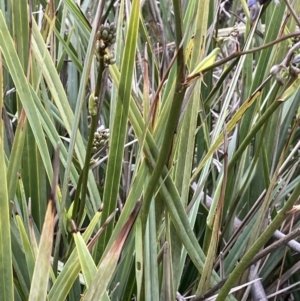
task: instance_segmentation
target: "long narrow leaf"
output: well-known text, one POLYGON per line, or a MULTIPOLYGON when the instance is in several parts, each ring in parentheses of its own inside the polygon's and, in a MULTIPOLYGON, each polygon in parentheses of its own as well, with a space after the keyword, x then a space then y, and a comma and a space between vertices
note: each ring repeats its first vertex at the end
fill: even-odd
POLYGON ((127 222, 126 223, 115 241, 112 245, 111 248, 101 262, 98 270, 96 275, 89 288, 84 298, 87 301, 100 300, 106 291, 107 290, 107 286, 113 274, 118 260, 124 244, 127 237, 132 227, 140 208, 140 203, 137 203, 127 222))
MULTIPOLYGON (((4 122, 2 117, 0 123, 0 172, 1 176, 0 187, 0 209, 1 213, 0 224, 0 299, 4 301, 14 300, 13 280, 12 261, 11 239, 10 228, 10 215, 8 194, 7 185, 7 173, 5 159, 4 136, 4 122)), ((0 51, 0 108, 2 112, 4 106, 3 95, 3 78, 2 57, 0 51)))
POLYGON ((50 199, 48 205, 44 223, 41 237, 39 245, 38 252, 33 275, 29 298, 29 301, 35 301, 46 300, 47 293, 49 281, 49 277, 51 265, 50 261, 51 257, 51 253, 53 241, 54 228, 55 206, 54 200, 50 199))
POLYGON ((51 166, 50 157, 41 125, 39 118, 34 105, 30 91, 30 89, 25 76, 23 72, 20 72, 22 69, 21 65, 13 45, 12 39, 10 35, 3 16, 2 11, 0 11, 0 46, 2 50, 5 60, 8 69, 14 82, 21 101, 26 113, 28 119, 35 137, 39 150, 41 156, 46 170, 49 181, 51 181, 52 177, 52 170, 51 166))
MULTIPOLYGON (((139 25, 140 1, 134 0, 132 4, 131 16, 130 16, 128 32, 127 34, 121 68, 121 73, 118 94, 113 126, 111 135, 110 148, 106 176, 106 184, 104 190, 104 207, 102 215, 102 222, 105 221, 115 208, 117 203, 117 196, 119 191, 119 187, 122 165, 122 159, 127 129, 127 121, 129 109, 131 88, 135 59, 137 39, 139 25)), ((97 252, 97 258, 99 259, 105 248, 111 235, 112 225, 109 225, 101 238, 99 242, 99 248, 97 252)))

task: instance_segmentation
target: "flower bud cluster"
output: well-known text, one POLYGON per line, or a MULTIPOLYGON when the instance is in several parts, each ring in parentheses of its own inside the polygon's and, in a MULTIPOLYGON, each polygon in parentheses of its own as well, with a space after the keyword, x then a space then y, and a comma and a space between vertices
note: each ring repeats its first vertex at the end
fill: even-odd
POLYGON ((108 140, 109 140, 110 133, 109 129, 105 129, 105 128, 102 124, 96 131, 94 135, 93 145, 92 149, 93 153, 94 153, 101 148, 108 144, 108 140))
POLYGON ((112 24, 106 25, 102 24, 100 27, 99 31, 97 33, 97 38, 96 47, 97 57, 101 58, 105 58, 104 59, 105 64, 109 65, 110 64, 114 64, 116 61, 114 53, 109 51, 109 47, 110 49, 116 41, 116 28, 113 22, 112 24))

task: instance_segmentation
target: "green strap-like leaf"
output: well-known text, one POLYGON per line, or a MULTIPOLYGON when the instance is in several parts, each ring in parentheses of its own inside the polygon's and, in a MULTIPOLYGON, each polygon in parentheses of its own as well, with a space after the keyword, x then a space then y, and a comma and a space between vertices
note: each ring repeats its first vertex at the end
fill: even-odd
POLYGON ((23 72, 19 70, 23 70, 19 59, 15 50, 13 41, 7 28, 5 20, 1 10, 0 15, 0 46, 5 59, 6 64, 12 78, 16 87, 17 92, 24 108, 32 130, 36 140, 39 150, 41 156, 45 167, 48 178, 51 182, 52 176, 52 169, 51 164, 50 157, 39 117, 33 104, 33 100, 31 95, 29 86, 26 78, 23 72))
MULTIPOLYGON (((103 201, 104 203, 104 208, 102 214, 102 221, 105 221, 116 207, 117 203, 117 197, 119 190, 119 185, 123 160, 122 160, 127 130, 127 121, 129 109, 131 89, 131 84, 133 76, 137 40, 139 24, 140 4, 138 0, 132 2, 132 8, 126 40, 121 68, 121 72, 118 96, 112 131, 106 177, 103 201)), ((101 237, 99 242, 99 246, 97 258, 100 258, 111 235, 113 224, 111 223, 101 237)))
POLYGON ((97 271, 97 268, 89 251, 82 237, 79 232, 78 232, 73 235, 76 246, 81 267, 85 281, 87 288, 88 288, 92 281, 97 271))
POLYGON ((50 270, 50 262, 54 231, 54 225, 55 207, 54 200, 50 200, 48 205, 40 241, 39 245, 38 252, 33 275, 32 280, 29 298, 29 301, 35 301, 46 300, 47 293, 49 280, 50 270))
MULTIPOLYGON (((12 263, 11 237, 10 232, 10 224, 9 203, 7 187, 6 166, 5 162, 4 139, 4 121, 1 117, 0 124, 0 172, 1 176, 0 185, 0 210, 1 214, 0 223, 0 300, 6 301, 10 301, 14 300, 13 280, 12 263)), ((3 79, 2 58, 0 52, 0 108, 1 113, 4 105, 3 100, 3 79)))

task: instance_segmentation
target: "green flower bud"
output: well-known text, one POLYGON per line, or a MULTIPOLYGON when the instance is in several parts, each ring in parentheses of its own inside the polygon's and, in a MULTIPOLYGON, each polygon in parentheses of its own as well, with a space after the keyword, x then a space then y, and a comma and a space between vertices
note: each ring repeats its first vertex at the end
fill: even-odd
POLYGON ((106 39, 108 39, 106 38, 110 35, 109 34, 108 30, 104 29, 101 34, 101 38, 106 39))
POLYGON ((114 22, 113 22, 109 25, 110 31, 116 31, 116 28, 114 22))

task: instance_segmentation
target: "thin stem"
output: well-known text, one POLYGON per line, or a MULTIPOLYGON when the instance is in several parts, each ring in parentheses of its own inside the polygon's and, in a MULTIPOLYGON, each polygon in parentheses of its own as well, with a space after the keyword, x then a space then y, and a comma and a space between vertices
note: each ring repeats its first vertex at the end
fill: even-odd
MULTIPOLYGON (((92 151, 94 136, 97 126, 97 118, 98 114, 97 113, 95 114, 91 114, 91 120, 90 133, 88 141, 85 160, 84 167, 82 171, 83 176, 82 177, 82 186, 80 190, 81 197, 80 201, 78 214, 77 215, 77 210, 73 210, 73 218, 75 213, 77 216, 76 220, 76 224, 80 224, 79 223, 82 217, 85 205, 86 200, 88 175, 90 168, 90 160, 92 155, 92 151)), ((103 59, 100 60, 97 82, 95 90, 95 97, 99 95, 101 86, 102 78, 103 73, 105 69, 105 65, 104 64, 103 59)))

